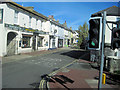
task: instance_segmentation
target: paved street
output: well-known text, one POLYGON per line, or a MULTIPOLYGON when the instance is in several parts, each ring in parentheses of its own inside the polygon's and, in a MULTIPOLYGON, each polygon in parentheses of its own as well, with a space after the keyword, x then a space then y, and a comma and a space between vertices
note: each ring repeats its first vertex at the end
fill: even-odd
MULTIPOLYGON (((95 78, 99 76, 99 72, 97 69, 93 68, 94 63, 90 62, 89 59, 89 53, 86 51, 78 49, 64 48, 59 48, 61 49, 57 49, 48 51, 37 52, 11 56, 2 58, 2 87, 5 88, 34 88, 39 86, 40 84, 41 79, 41 75, 48 74, 49 74, 61 68, 64 68, 58 71, 60 72, 54 73, 53 74, 66 76, 68 78, 74 81, 73 82, 73 83, 66 82, 65 84, 61 86, 60 83, 56 82, 55 83, 49 82, 49 87, 52 88, 93 88, 97 88, 98 86, 98 79, 95 78), (64 86, 65 85, 67 86, 64 86)), ((102 88, 114 88, 118 87, 117 84, 112 83, 112 81, 110 80, 106 80, 106 84, 102 86, 104 87, 102 88)))
POLYGON ((31 54, 15 56, 11 56, 11 58, 7 57, 6 57, 2 59, 3 63, 2 68, 3 73, 2 71, 3 78, 2 76, 2 82, 3 88, 32 88, 37 84, 35 83, 39 83, 41 79, 40 76, 44 74, 48 74, 53 71, 58 69, 67 64, 77 59, 84 54, 85 54, 84 51, 76 50, 78 49, 74 50, 69 48, 64 48, 62 49, 61 49, 50 51, 50 53, 47 52, 40 55, 31 55, 31 54), (8 63, 5 59, 6 59, 10 61, 8 63), (12 60, 13 58, 16 60, 12 60), (8 59, 12 59, 10 60, 8 59))

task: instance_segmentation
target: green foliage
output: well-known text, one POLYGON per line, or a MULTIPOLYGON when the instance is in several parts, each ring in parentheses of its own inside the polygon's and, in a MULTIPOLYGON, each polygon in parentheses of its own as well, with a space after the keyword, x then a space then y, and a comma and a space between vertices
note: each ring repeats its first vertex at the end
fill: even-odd
POLYGON ((82 27, 81 25, 80 25, 77 32, 78 32, 79 36, 78 41, 78 46, 80 46, 82 42, 86 39, 87 36, 88 38, 88 24, 85 22, 82 27))

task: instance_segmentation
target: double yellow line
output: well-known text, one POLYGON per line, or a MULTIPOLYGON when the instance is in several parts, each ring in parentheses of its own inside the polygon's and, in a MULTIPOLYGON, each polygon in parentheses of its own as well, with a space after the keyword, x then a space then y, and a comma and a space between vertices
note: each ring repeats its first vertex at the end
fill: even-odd
MULTIPOLYGON (((61 70, 62 70, 72 64, 80 60, 76 59, 75 60, 68 64, 55 71, 50 73, 50 74, 47 75, 49 76, 53 76, 54 75, 61 70)), ((40 90, 43 90, 45 81, 43 78, 40 82, 39 87, 40 90)))
POLYGON ((42 90, 44 89, 44 85, 45 81, 46 80, 42 79, 39 86, 39 89, 42 90))

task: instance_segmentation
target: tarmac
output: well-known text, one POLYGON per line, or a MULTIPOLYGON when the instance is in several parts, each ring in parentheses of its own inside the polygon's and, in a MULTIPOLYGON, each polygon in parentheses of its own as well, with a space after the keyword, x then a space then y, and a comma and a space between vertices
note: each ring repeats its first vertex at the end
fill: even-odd
POLYGON ((16 61, 23 59, 28 58, 39 56, 41 56, 45 54, 48 54, 60 51, 61 50, 63 49, 61 48, 58 49, 50 50, 34 51, 35 52, 22 53, 18 55, 14 55, 2 57, 0 57, 0 60, 2 64, 16 61))
MULTIPOLYGON (((92 67, 97 65, 96 64, 87 60, 82 59, 78 59, 77 62, 75 62, 70 65, 69 65, 55 74, 51 79, 52 80, 48 82, 48 85, 49 89, 62 89, 60 88, 65 89, 71 90, 76 89, 86 89, 84 88, 95 90, 93 89, 98 89, 99 75, 99 70, 95 68, 92 67)), ((2 64, 16 61, 21 59, 22 58, 28 58, 33 57, 39 55, 49 54, 51 53, 58 52, 60 50, 65 49, 63 48, 59 49, 58 49, 46 51, 38 51, 30 53, 26 53, 19 55, 15 55, 7 57, 3 57, 2 59, 4 59, 2 63, 2 64)), ((115 84, 114 81, 106 79, 106 84, 102 85, 102 88, 114 90, 120 90, 120 83, 115 84)))

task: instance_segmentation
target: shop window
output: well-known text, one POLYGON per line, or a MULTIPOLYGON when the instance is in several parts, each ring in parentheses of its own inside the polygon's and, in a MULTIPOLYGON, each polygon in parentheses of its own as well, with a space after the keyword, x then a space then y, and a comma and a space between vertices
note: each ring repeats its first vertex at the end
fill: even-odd
POLYGON ((120 18, 117 18, 117 21, 120 21, 120 18))
POLYGON ((66 45, 66 41, 67 42, 65 38, 64 40, 64 45, 66 45))
POLYGON ((71 38, 71 45, 73 42, 73 38, 71 38))
POLYGON ((38 43, 37 41, 38 47, 43 47, 43 37, 38 37, 38 41, 37 39, 38 43))
POLYGON ((58 47, 63 47, 63 40, 62 39, 58 39, 58 47))
POLYGON ((55 48, 55 43, 56 41, 54 37, 52 39, 52 48, 55 48))
POLYGON ((23 36, 22 43, 22 48, 30 48, 30 41, 31 37, 23 36))

